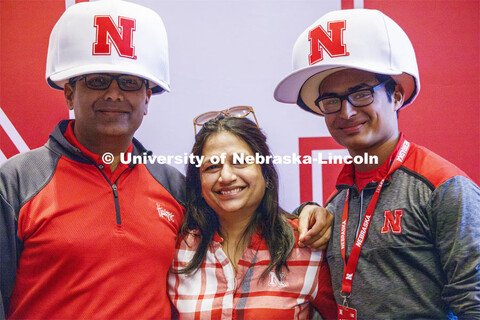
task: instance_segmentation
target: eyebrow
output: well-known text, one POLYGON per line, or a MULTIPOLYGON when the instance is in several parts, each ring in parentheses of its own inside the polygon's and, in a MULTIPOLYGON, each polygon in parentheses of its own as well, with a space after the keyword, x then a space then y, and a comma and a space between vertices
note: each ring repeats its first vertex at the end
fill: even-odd
MULTIPOLYGON (((366 83, 362 83, 353 87, 348 88, 346 94, 349 94, 355 91, 362 89, 366 87, 372 87, 372 86, 366 83)), ((341 96, 340 94, 330 92, 326 92, 320 95, 323 97, 328 96, 341 96)))
MULTIPOLYGON (((207 158, 205 155, 205 158, 203 162, 202 163, 202 167, 205 163, 205 165, 211 163, 211 157, 207 158)), ((203 154, 200 156, 204 156, 203 154)))

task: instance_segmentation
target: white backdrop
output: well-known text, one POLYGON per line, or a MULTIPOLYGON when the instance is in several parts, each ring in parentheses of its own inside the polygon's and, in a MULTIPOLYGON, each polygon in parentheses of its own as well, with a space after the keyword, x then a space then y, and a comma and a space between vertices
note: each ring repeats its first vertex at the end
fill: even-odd
MULTIPOLYGON (((308 114, 295 105, 278 103, 273 98, 273 91, 278 82, 291 71, 291 54, 294 42, 303 30, 328 11, 340 9, 341 1, 289 1, 224 1, 140 1, 134 1, 157 11, 164 21, 169 38, 171 85, 172 91, 151 98, 149 113, 135 136, 156 154, 169 155, 181 155, 190 151, 194 140, 193 119, 198 114, 213 110, 220 110, 237 105, 248 105, 253 107, 260 125, 266 134, 273 154, 288 155, 298 151, 298 137, 319 136, 330 136, 322 118, 308 114)), ((299 170, 296 164, 277 165, 280 177, 280 203, 288 211, 299 205, 299 170)), ((184 173, 184 165, 175 165, 180 170, 184 173)))

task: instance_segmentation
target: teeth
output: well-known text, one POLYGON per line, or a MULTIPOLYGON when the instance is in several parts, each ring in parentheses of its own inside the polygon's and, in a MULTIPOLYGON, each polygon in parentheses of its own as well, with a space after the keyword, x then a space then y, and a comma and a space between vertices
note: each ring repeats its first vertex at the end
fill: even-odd
POLYGON ((233 194, 234 193, 238 192, 242 190, 242 188, 237 188, 235 189, 226 191, 224 190, 220 190, 219 193, 223 195, 233 194))

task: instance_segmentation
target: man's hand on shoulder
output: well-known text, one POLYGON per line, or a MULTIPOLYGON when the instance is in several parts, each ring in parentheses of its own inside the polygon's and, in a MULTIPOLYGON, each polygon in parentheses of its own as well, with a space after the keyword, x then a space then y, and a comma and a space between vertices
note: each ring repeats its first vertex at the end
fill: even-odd
POLYGON ((307 204, 301 209, 298 223, 299 237, 299 241, 298 243, 300 247, 308 247, 314 251, 318 251, 326 249, 331 234, 332 228, 333 216, 327 209, 315 204, 307 204))

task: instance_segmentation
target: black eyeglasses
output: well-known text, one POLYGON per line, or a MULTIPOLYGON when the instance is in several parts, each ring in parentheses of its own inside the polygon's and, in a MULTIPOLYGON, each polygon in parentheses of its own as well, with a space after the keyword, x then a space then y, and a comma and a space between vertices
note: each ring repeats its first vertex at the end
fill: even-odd
POLYGON ((148 81, 142 78, 136 76, 123 74, 117 75, 113 75, 101 73, 97 73, 95 74, 91 74, 83 75, 79 77, 73 78, 68 82, 73 85, 77 81, 84 79, 86 87, 93 90, 105 90, 109 88, 111 84, 114 79, 116 80, 119 88, 124 91, 136 91, 142 88, 144 82, 146 87, 148 90, 148 81))
POLYGON ((335 113, 340 111, 342 107, 342 102, 345 100, 349 101, 349 103, 356 107, 364 107, 373 103, 374 99, 374 92, 379 89, 383 87, 390 79, 380 83, 373 87, 362 88, 362 89, 352 92, 346 95, 338 96, 331 96, 323 97, 319 96, 315 101, 315 105, 325 114, 330 114, 335 113))
POLYGON ((252 113, 258 128, 259 126, 255 114, 252 107, 246 106, 236 106, 220 111, 212 111, 201 114, 193 119, 194 129, 196 136, 196 126, 203 126, 207 122, 217 117, 221 114, 223 114, 229 117, 243 118, 247 116, 248 114, 252 113))

